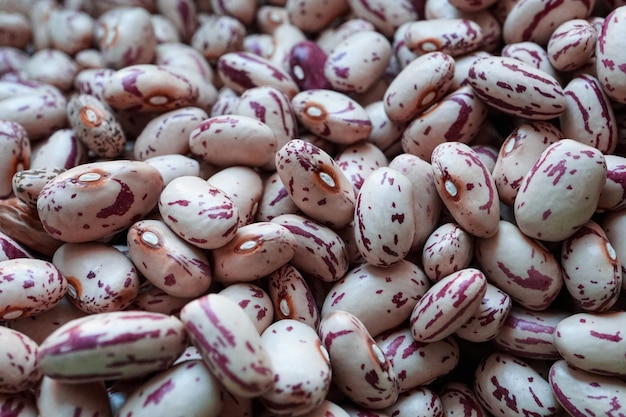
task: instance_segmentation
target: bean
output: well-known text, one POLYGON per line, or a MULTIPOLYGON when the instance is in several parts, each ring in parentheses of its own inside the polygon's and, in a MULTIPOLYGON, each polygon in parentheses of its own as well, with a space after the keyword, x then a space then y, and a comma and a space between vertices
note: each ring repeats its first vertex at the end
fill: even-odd
POLYGON ((0 408, 8 413, 10 413, 16 417, 38 417, 39 415, 34 396, 30 391, 24 391, 18 394, 0 394, 0 408))
POLYGON ((550 62, 555 69, 562 71, 572 71, 580 68, 586 64, 593 55, 598 34, 592 25, 587 21, 583 19, 574 19, 564 22, 558 26, 551 35, 547 45, 547 51, 550 62))
POLYGON ((442 403, 439 397, 431 389, 424 387, 418 387, 408 391, 400 393, 398 400, 394 405, 385 409, 389 416, 409 416, 411 415, 423 417, 431 417, 440 416, 442 412, 442 403))
POLYGON ((30 252, 13 239, 4 233, 0 232, 0 261, 19 258, 33 258, 33 255, 29 253, 30 252))
POLYGON ((24 48, 31 38, 32 34, 29 20, 23 14, 12 12, 2 11, 0 14, 0 24, 3 28, 3 30, 0 34, 0 45, 8 46, 18 48, 24 48))
POLYGON ((18 172, 29 168, 30 162, 31 147, 27 132, 20 124, 7 120, 2 120, 0 123, 0 147, 5 151, 0 158, 0 166, 2 167, 0 173, 0 198, 5 198, 10 196, 13 191, 12 181, 14 175, 18 172))
POLYGON ((229 16, 210 16, 208 20, 202 23, 194 33, 190 43, 192 47, 199 51, 210 63, 215 63, 224 54, 237 51, 241 49, 246 31, 245 26, 238 20, 229 16))
POLYGON ((66 170, 86 163, 88 159, 88 150, 84 144, 78 138, 73 129, 61 129, 56 131, 46 139, 36 143, 31 152, 31 169, 49 169, 66 170))
POLYGON ((358 0, 349 0, 349 4, 354 14, 358 17, 372 23, 379 32, 388 37, 392 36, 399 26, 407 22, 417 20, 420 16, 418 8, 412 2, 405 0, 394 2, 377 1, 373 2, 358 0))
POLYGON ((220 291, 219 294, 229 298, 237 303, 251 319, 260 334, 272 323, 274 314, 273 301, 268 293, 257 285, 250 283, 234 283, 220 291))
POLYGON ((472 388, 465 383, 452 382, 444 385, 439 394, 439 396, 442 406, 444 417, 451 417, 457 415, 457 413, 463 413, 463 415, 470 417, 482 417, 487 415, 486 412, 478 400, 472 388))
POLYGON ((310 0, 304 1, 287 1, 285 7, 290 22, 304 31, 311 32, 316 32, 327 26, 344 12, 348 10, 348 0, 342 0, 325 4, 310 0), (310 16, 314 16, 312 19, 310 16))
POLYGON ((93 41, 94 23, 94 19, 88 14, 79 10, 64 10, 53 10, 48 21, 50 41, 51 46, 70 55, 74 55, 81 51, 90 47, 93 41))
POLYGON ((560 81, 560 76, 553 66, 552 66, 546 49, 540 45, 534 42, 527 41, 523 42, 511 43, 503 47, 501 53, 503 57, 513 58, 526 63, 552 76, 555 80, 560 81))
POLYGON ((324 69, 327 58, 327 54, 316 42, 305 40, 296 44, 291 48, 288 59, 289 72, 301 90, 322 89, 327 89, 331 86, 325 76, 324 69))
POLYGON ((432 52, 437 51, 453 56, 457 56, 472 52, 479 46, 483 38, 482 31, 479 25, 471 20, 463 19, 436 19, 413 22, 409 25, 405 34, 405 38, 406 46, 416 54, 421 55, 432 52))
POLYGON ((620 56, 624 46, 622 38, 618 35, 625 23, 624 17, 626 12, 626 7, 622 6, 614 9, 605 19, 600 30, 596 44, 596 65, 597 77, 605 92, 611 99, 620 103, 626 103, 626 96, 623 92, 626 79, 621 71, 616 71, 616 68, 620 68, 623 64, 623 58, 620 56))
POLYGON ((472 317, 455 332, 455 335, 463 339, 473 342, 484 342, 493 339, 502 333, 501 329, 505 325, 505 321, 510 316, 510 312, 512 305, 512 301, 508 294, 507 294, 494 285, 487 283, 486 291, 480 305, 472 317))
POLYGON ((430 280, 434 282, 461 269, 468 267, 471 262, 474 251, 474 238, 456 223, 445 223, 433 231, 424 244, 422 255, 422 263, 424 271, 430 280))
POLYGON ((37 391, 36 403, 39 410, 46 410, 45 412, 60 415, 76 414, 76 410, 80 410, 78 416, 87 415, 96 415, 111 416, 111 409, 105 385, 102 381, 79 384, 69 384, 58 381, 48 377, 43 377, 37 391))
POLYGON ((3 359, 0 368, 2 375, 0 382, 0 393, 5 394, 13 394, 23 392, 30 388, 34 388, 41 378, 41 372, 38 366, 37 357, 39 347, 37 343, 27 336, 15 330, 4 327, 0 327, 0 339, 2 342, 0 349, 0 356, 3 359))

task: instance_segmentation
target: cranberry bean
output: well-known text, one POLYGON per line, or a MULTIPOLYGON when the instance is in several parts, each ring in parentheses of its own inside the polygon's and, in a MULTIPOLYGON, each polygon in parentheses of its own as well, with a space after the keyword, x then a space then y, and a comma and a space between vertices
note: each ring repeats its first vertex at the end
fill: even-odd
POLYGON ((324 89, 329 89, 330 85, 325 75, 324 71, 327 55, 325 51, 315 42, 309 40, 305 40, 295 44, 290 50, 288 60, 289 72, 296 83, 301 90, 324 89))
POLYGON ((340 0, 328 3, 322 3, 312 0, 299 1, 291 0, 287 0, 285 7, 290 22, 304 31, 309 32, 317 32, 326 27, 338 17, 348 10, 348 0, 340 0))
POLYGON ((260 335, 272 323, 274 315, 273 302, 269 294, 260 287, 251 283, 234 283, 220 291, 219 294, 228 298, 237 303, 248 315, 254 324, 260 335))
POLYGON ((597 211, 612 210, 620 210, 626 206, 626 194, 624 194, 624 179, 624 172, 626 169, 626 158, 618 155, 605 155, 605 159, 607 166, 607 178, 599 199, 597 211))
POLYGON ((493 56, 489 53, 484 51, 477 51, 472 53, 455 58, 455 63, 453 81, 450 89, 457 89, 463 86, 468 85, 469 81, 468 80, 469 71, 471 67, 475 61, 481 58, 493 56))
POLYGON ((390 2, 378 0, 374 1, 354 0, 349 0, 349 4, 353 13, 359 18, 363 19, 372 23, 376 28, 380 32, 387 37, 392 37, 396 31, 398 27, 405 23, 417 20, 421 17, 417 8, 411 1, 405 0, 390 2))
POLYGON ((38 409, 57 415, 94 415, 111 416, 111 408, 107 394, 105 385, 102 381, 79 384, 69 384, 58 381, 48 377, 44 377, 38 387, 37 392, 36 402, 38 409))
POLYGON ((442 415, 442 404, 438 396, 430 389, 426 387, 418 387, 405 392, 401 392, 398 399, 394 405, 384 409, 388 416, 403 416, 438 417, 442 415))
POLYGON ((624 93, 626 84, 626 75, 619 69, 623 67, 624 61, 622 54, 625 45, 623 37, 619 35, 623 30, 626 20, 626 6, 622 6, 615 9, 606 17, 600 30, 596 44, 596 67, 597 77, 605 92, 611 99, 620 103, 626 103, 626 94, 624 93))
POLYGON ((0 371, 2 375, 0 382, 0 393, 5 394, 15 394, 35 387, 41 377, 41 373, 37 361, 38 347, 37 343, 25 335, 17 331, 4 327, 0 326, 0 356, 2 359, 0 367, 0 371))
POLYGON ((212 175, 206 180, 212 185, 218 188, 228 195, 238 208, 239 214, 239 227, 251 224, 256 216, 256 212, 263 190, 262 178, 256 171, 249 167, 237 166, 232 166, 223 169, 212 175))
POLYGON ((397 63, 400 70, 403 69, 411 63, 415 59, 419 56, 411 51, 406 44, 405 35, 408 29, 412 22, 406 22, 398 27, 393 36, 393 40, 392 44, 394 52, 394 57, 397 63))
POLYGON ((83 69, 77 73, 74 79, 74 86, 78 93, 87 94, 94 96, 103 101, 103 95, 104 87, 107 83, 109 78, 116 72, 112 69, 106 68, 95 68, 93 69, 83 69))
POLYGON ((183 41, 188 41, 194 33, 197 25, 196 6, 195 2, 188 0, 176 0, 175 2, 158 0, 156 2, 157 11, 174 23, 183 41))
POLYGON ((154 34, 158 44, 173 42, 180 42, 180 36, 176 27, 172 21, 164 16, 152 14, 150 17, 152 26, 153 26, 154 34))
POLYGON ((277 27, 272 35, 274 47, 269 58, 270 62, 291 76, 289 63, 290 53, 294 46, 307 39, 306 35, 296 26, 292 24, 285 24, 277 27))
MULTIPOLYGON (((265 59, 270 59, 274 51, 274 37, 269 34, 253 34, 248 35, 244 37, 242 46, 239 48, 246 52, 248 52, 261 57, 265 59)), ((295 76, 291 73, 288 73, 293 77, 295 76)), ((293 79, 297 84, 297 80, 293 79)))
POLYGON ((255 221, 269 221, 278 216, 285 214, 294 214, 298 212, 298 208, 290 197, 284 185, 279 176, 278 172, 274 172, 264 180, 263 187, 263 193, 258 204, 255 221))
POLYGON ((63 9, 61 10, 53 10, 50 15, 48 22, 50 41, 51 47, 57 49, 70 55, 74 55, 81 51, 90 47, 92 43, 95 23, 92 17, 88 14, 79 10, 73 10, 63 9))
POLYGON ((0 232, 0 261, 19 258, 33 258, 34 256, 25 248, 16 241, 9 236, 4 233, 0 232))
POLYGON ((175 315, 179 314, 181 309, 189 302, 193 300, 193 298, 185 298, 175 297, 167 293, 147 281, 143 283, 137 296, 129 308, 129 310, 136 310, 169 315, 175 315))
POLYGON ((511 297, 497 287, 488 283, 486 288, 486 292, 480 305, 472 317, 455 332, 455 335, 465 340, 478 343, 487 341, 493 339, 502 332, 501 330, 508 316, 512 306, 511 297))
POLYGON ((19 71, 24 68, 25 65, 29 58, 28 54, 20 49, 6 46, 0 46, 0 76, 7 74, 12 73, 19 71))
POLYGON ((318 328, 320 321, 320 312, 316 305, 311 291, 306 281, 298 270, 291 265, 287 264, 270 274, 269 279, 269 292, 274 308, 275 315, 279 320, 288 319, 298 320, 310 326, 314 329, 318 328))
POLYGON ((23 391, 16 394, 0 394, 0 408, 10 415, 17 417, 38 417, 39 413, 37 409, 36 402, 33 394, 29 391, 23 391))
POLYGON ((190 43, 192 47, 199 51, 210 63, 216 63, 221 56, 228 53, 235 52, 242 49, 242 45, 246 32, 246 28, 241 22, 234 18, 229 16, 221 16, 211 15, 208 20, 202 23, 194 33, 190 43))
POLYGON ((203 55, 196 49, 188 45, 177 42, 170 42, 157 45, 156 50, 155 64, 166 66, 173 68, 190 70, 199 74, 201 78, 209 82, 213 82, 214 76, 212 68, 203 55))
POLYGON ((513 58, 530 65, 552 76, 555 80, 559 81, 560 77, 556 70, 551 64, 547 51, 540 45, 533 42, 527 41, 508 44, 502 48, 501 53, 503 57, 513 58))
POLYGON ((44 168, 40 169, 34 169, 22 170, 15 173, 12 178, 12 189, 15 196, 31 207, 36 209, 37 199, 41 190, 47 183, 65 170, 56 168, 44 168))
POLYGON ((18 172, 30 168, 30 157, 31 151, 30 142, 26 130, 18 123, 7 120, 0 120, 0 148, 4 151, 0 157, 0 198, 10 197, 13 192, 12 181, 14 175, 18 172))
POLYGON ((356 190, 360 190, 366 178, 377 169, 388 165, 387 159, 381 150, 376 146, 367 142, 360 142, 343 149, 344 150, 338 154, 334 158, 343 172, 350 180, 356 190))
POLYGON ((478 48, 483 39, 481 27, 476 23, 467 19, 436 19, 432 20, 424 20, 413 22, 407 27, 405 35, 405 42, 407 47, 416 54, 421 55, 437 51, 453 56, 457 56, 472 52, 478 48))
POLYGON ((214 13, 218 15, 225 15, 234 17, 246 25, 250 25, 252 22, 256 13, 257 8, 256 1, 252 0, 210 0, 211 7, 214 13))
POLYGON ((77 166, 86 163, 88 158, 88 151, 86 147, 78 138, 73 129, 61 129, 56 131, 46 139, 38 142, 32 147, 30 169, 51 169, 66 170, 77 166))
POLYGON ((451 382, 444 385, 439 393, 439 398, 442 405, 442 417, 452 417, 461 414, 468 417, 486 417, 487 413, 479 402, 473 389, 468 384, 457 382, 451 382))
POLYGON ((424 271, 430 280, 434 282, 457 271, 468 267, 472 260, 474 252, 474 237, 461 228, 457 223, 445 223, 433 231, 424 244, 421 258, 424 271))
POLYGON ((375 30, 374 24, 364 19, 358 18, 353 18, 343 21, 340 25, 335 28, 331 27, 324 30, 318 37, 316 41, 318 44, 327 54, 331 52, 335 46, 353 34, 357 32, 371 31, 375 30))
POLYGON ((547 46, 547 51, 550 62, 555 69, 562 71, 572 71, 583 67, 593 55, 595 51, 595 46, 598 35, 592 24, 583 19, 573 19, 565 22, 558 26, 550 36, 547 46))
POLYGON ((381 99, 363 107, 370 120, 372 126, 372 130, 366 139, 366 141, 373 144, 379 149, 388 157, 399 154, 401 150, 401 142, 398 140, 401 136, 405 126, 405 123, 398 123, 390 119, 385 111, 384 103, 381 99))
POLYGON ((33 46, 38 50, 50 47, 50 31, 48 25, 52 12, 59 9, 60 7, 54 0, 44 0, 42 1, 35 1, 27 7, 23 14, 30 16, 30 22, 32 33, 33 46))

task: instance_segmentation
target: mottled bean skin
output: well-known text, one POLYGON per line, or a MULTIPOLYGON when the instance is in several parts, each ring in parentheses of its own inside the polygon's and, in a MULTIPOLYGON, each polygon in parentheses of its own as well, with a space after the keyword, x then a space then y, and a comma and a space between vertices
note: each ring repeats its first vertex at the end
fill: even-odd
POLYGON ((275 316, 279 319, 292 319, 297 320, 309 325, 314 329, 318 328, 320 321, 320 312, 316 304, 311 291, 306 281, 300 272, 291 265, 287 264, 270 274, 269 279, 269 292, 274 308, 275 316))
POLYGON ((621 34, 626 23, 626 5, 614 9, 605 19, 600 30, 596 44, 596 70, 598 79, 603 88, 605 93, 613 100, 622 104, 626 103, 626 76, 622 69, 625 63, 623 52, 625 47, 624 38, 621 34))
POLYGON ((269 294, 257 285, 250 283, 234 283, 220 291, 219 294, 229 298, 237 303, 251 319, 260 335, 272 322, 274 315, 272 301, 269 294))
POLYGON ((461 269, 468 267, 472 259, 474 251, 474 238, 455 223, 445 223, 433 231, 424 244, 422 252, 422 263, 424 271, 430 280, 434 282, 461 269))
POLYGON ((21 332, 0 326, 0 359, 0 371, 2 375, 0 379, 0 394, 15 394, 35 387, 41 378, 41 372, 38 366, 37 356, 39 347, 37 343, 21 332))
POLYGON ((101 381, 81 384, 69 384, 58 381, 48 377, 44 377, 38 387, 36 399, 38 409, 56 415, 72 415, 76 417, 86 417, 92 415, 101 415, 105 417, 110 417, 112 414, 105 384, 101 381))
POLYGON ((20 124, 7 120, 0 120, 0 147, 3 151, 0 157, 0 198, 5 198, 10 196, 13 192, 12 181, 14 175, 18 172, 30 168, 30 161, 31 147, 27 132, 20 124))

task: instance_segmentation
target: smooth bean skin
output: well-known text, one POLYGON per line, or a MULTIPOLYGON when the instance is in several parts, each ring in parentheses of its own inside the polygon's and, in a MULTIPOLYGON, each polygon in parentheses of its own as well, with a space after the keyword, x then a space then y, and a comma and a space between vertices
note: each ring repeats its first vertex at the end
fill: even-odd
POLYGON ((34 396, 30 391, 24 391, 18 394, 0 394, 0 409, 4 410, 11 415, 17 417, 39 417, 39 414, 34 396))
POLYGON ((43 187, 51 180, 61 173, 65 171, 65 169, 52 168, 43 168, 39 169, 27 169, 21 170, 15 173, 12 178, 12 186, 13 194, 23 202, 36 209, 38 195, 43 187))
POLYGON ((272 322, 274 313, 273 301, 267 292, 257 285, 250 283, 234 283, 221 290, 219 294, 228 298, 237 303, 251 319, 255 326, 260 335, 272 322))
POLYGON ((2 358, 0 369, 2 376, 0 383, 0 394, 15 394, 35 387, 41 378, 41 372, 38 366, 37 357, 39 347, 37 343, 30 338, 19 331, 0 326, 0 358, 2 358))
POLYGON ((433 231, 424 244, 422 255, 422 263, 424 271, 430 280, 434 282, 461 269, 468 267, 473 257, 474 251, 474 238, 455 223, 445 223, 433 231))
POLYGON ((594 27, 587 20, 581 19, 574 19, 564 22, 558 26, 551 35, 546 48, 550 62, 555 69, 562 71, 573 71, 585 65, 592 56, 595 51, 595 46, 598 34, 594 27))
POLYGON ((238 225, 241 227, 253 223, 261 196, 263 189, 263 185, 261 175, 252 168, 244 166, 231 166, 220 170, 206 179, 209 183, 225 192, 238 208, 240 217, 238 225))
POLYGON ((474 315, 455 332, 455 335, 465 340, 477 343, 488 341, 493 339, 500 334, 503 326, 510 313, 513 304, 510 296, 494 285, 488 283, 484 297, 474 315))
POLYGON ((595 67, 598 79, 605 93, 613 100, 622 104, 626 103, 626 75, 621 70, 617 70, 624 65, 623 51, 625 46, 623 37, 619 35, 626 24, 626 7, 623 5, 614 9, 606 17, 598 34, 595 53, 597 58, 595 67))
POLYGON ((30 161, 31 147, 27 132, 20 124, 7 120, 0 120, 0 148, 4 151, 0 157, 0 198, 4 198, 8 197, 13 193, 12 180, 14 175, 19 172, 30 167, 30 161))
POLYGON ((0 261, 19 258, 33 258, 33 255, 25 248, 16 241, 6 234, 0 231, 0 261))
POLYGON ((460 414, 469 417, 486 417, 487 413, 478 400, 472 387, 464 383, 452 382, 444 385, 439 393, 439 398, 442 405, 442 417, 453 417, 460 414))
POLYGON ((74 415, 79 417, 93 415, 100 415, 104 417, 111 417, 112 413, 105 385, 102 381, 79 384, 69 384, 58 381, 48 377, 43 377, 40 384, 37 389, 36 403, 39 410, 45 410, 44 413, 50 413, 47 415, 74 415))
POLYGON ((152 166, 159 171, 163 180, 165 185, 169 184, 173 179, 183 176, 200 176, 200 163, 195 159, 179 154, 166 154, 145 159, 144 162, 152 166))
POLYGON ((389 407, 384 409, 388 416, 401 417, 407 416, 426 417, 439 417, 442 413, 442 404, 437 394, 427 387, 418 387, 405 392, 401 392, 395 404, 389 407))
POLYGON ((314 329, 318 328, 320 321, 320 312, 315 302, 312 291, 301 273, 291 265, 287 264, 274 271, 269 277, 269 295, 271 298, 275 314, 278 319, 292 319, 297 320, 309 325, 314 329))

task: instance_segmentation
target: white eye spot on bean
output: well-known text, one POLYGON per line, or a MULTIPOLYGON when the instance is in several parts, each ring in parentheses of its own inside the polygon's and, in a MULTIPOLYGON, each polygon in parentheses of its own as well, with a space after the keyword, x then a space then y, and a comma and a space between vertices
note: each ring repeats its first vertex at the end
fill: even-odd
POLYGON ((426 52, 430 52, 437 51, 438 49, 437 45, 435 43, 431 42, 425 42, 420 45, 422 51, 426 52))
POLYGON ((458 193, 458 191, 456 185, 450 180, 446 180, 444 184, 445 189, 448 194, 453 197, 456 197, 458 193))
POLYGON ((169 98, 165 96, 153 96, 148 99, 148 102, 153 105, 162 105, 166 104, 169 100, 169 98))
POLYGON ((432 102, 435 98, 436 96, 436 92, 434 91, 429 91, 423 98, 421 104, 421 105, 425 105, 432 102))
POLYGON ((239 245, 238 249, 242 251, 249 251, 254 249, 258 246, 258 242, 254 240, 247 240, 239 245))
POLYGON ((269 18, 270 16, 270 21, 274 22, 275 23, 282 23, 283 21, 283 20, 280 14, 275 12, 271 12, 269 18))
POLYGON ((94 124, 99 123, 100 119, 98 115, 92 108, 88 107, 84 109, 84 114, 86 119, 89 123, 94 124))
POLYGON ((320 172, 319 171, 318 176, 322 182, 323 182, 327 185, 332 188, 336 188, 336 183, 333 178, 332 176, 325 172, 320 172))
POLYGON ((84 182, 92 182, 97 181, 101 179, 101 175, 97 173, 93 172, 89 172, 91 173, 86 173, 79 176, 78 180, 84 182))
POLYGON ((279 304, 279 308, 281 313, 283 316, 288 317, 291 313, 287 300, 283 299, 282 299, 279 304))
POLYGON ((517 139, 513 138, 509 140, 508 140, 504 146, 504 150, 505 154, 507 154, 509 153, 515 148, 516 140, 517 139))
POLYGON ((605 247, 610 259, 613 261, 614 261, 618 258, 617 257, 616 253, 612 245, 608 242, 606 242, 605 245, 605 247))
POLYGON ((3 316, 2 315, 2 319, 9 320, 16 319, 22 316, 23 314, 23 310, 15 310, 7 313, 3 316))
POLYGON ((319 107, 313 106, 309 106, 306 110, 306 114, 311 117, 314 118, 319 118, 323 116, 324 114, 324 110, 319 107))
POLYGON ((303 80, 305 76, 304 72, 301 66, 297 65, 295 65, 294 67, 293 65, 292 71, 295 77, 299 80, 303 80))
POLYGON ((153 232, 148 231, 143 233, 142 232, 141 238, 142 242, 146 243, 148 245, 155 247, 159 245, 160 241, 159 242, 159 237, 153 232))
POLYGON ((76 299, 78 294, 77 295, 77 291, 74 286, 68 284, 68 287, 67 292, 68 296, 72 298, 72 299, 76 299))
POLYGON ((375 355, 377 360, 380 364, 384 364, 385 362, 385 355, 377 344, 372 344, 371 346, 371 350, 374 354, 375 355))

